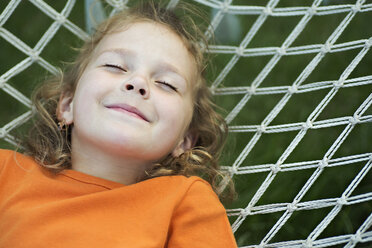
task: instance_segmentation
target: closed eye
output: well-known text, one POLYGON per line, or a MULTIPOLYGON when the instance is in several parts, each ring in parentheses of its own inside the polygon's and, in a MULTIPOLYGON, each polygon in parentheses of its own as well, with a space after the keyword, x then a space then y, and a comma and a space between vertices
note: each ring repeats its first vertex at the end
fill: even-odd
POLYGON ((164 81, 156 81, 156 82, 166 86, 173 90, 173 91, 178 92, 178 89, 174 86, 164 81))
POLYGON ((126 71, 121 65, 113 64, 104 64, 104 67, 108 67, 117 70, 115 69, 120 70, 126 72, 126 71))

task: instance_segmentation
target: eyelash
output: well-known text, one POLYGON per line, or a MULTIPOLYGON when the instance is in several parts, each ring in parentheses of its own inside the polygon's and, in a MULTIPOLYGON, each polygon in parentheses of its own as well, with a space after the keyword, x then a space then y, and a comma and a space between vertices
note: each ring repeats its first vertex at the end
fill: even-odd
MULTIPOLYGON (((125 72, 127 71, 122 67, 120 65, 112 64, 106 64, 103 66, 108 67, 109 67, 121 70, 125 72)), ((178 89, 174 86, 164 81, 156 81, 156 82, 164 85, 167 86, 176 92, 178 92, 178 89)))
POLYGON ((164 81, 155 81, 158 83, 165 85, 169 87, 176 92, 178 92, 178 89, 174 86, 164 81))
POLYGON ((120 65, 112 64, 106 64, 103 66, 108 67, 109 67, 121 70, 125 72, 127 71, 122 67, 120 65))

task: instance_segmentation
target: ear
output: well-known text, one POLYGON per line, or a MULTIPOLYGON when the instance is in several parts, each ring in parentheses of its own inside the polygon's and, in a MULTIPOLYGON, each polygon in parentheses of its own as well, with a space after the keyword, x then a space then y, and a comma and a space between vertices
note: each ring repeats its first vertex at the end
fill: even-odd
POLYGON ((197 141, 198 137, 199 136, 191 132, 188 132, 183 139, 184 140, 181 140, 177 146, 173 151, 172 153, 173 157, 177 157, 179 156, 186 151, 189 150, 194 147, 197 141))
POLYGON ((60 121, 64 120, 67 125, 69 125, 73 123, 73 97, 71 93, 62 93, 59 99, 59 100, 56 111, 57 119, 60 121))

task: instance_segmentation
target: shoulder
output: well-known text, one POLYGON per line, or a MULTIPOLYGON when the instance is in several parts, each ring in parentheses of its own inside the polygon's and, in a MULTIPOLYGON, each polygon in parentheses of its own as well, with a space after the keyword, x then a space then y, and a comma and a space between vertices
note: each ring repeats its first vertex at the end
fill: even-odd
POLYGON ((201 178, 196 176, 192 176, 192 177, 187 178, 188 184, 188 189, 187 193, 188 195, 192 194, 196 194, 204 196, 209 195, 209 196, 217 199, 218 200, 219 199, 217 195, 214 191, 210 183, 205 180, 201 178))
POLYGON ((4 149, 0 149, 0 158, 2 162, 3 160, 3 159, 8 157, 12 155, 11 154, 15 153, 15 151, 13 150, 4 149))
POLYGON ((34 160, 30 157, 22 154, 13 150, 1 149, 0 150, 0 172, 6 170, 11 169, 16 165, 21 166, 20 168, 28 170, 28 169, 32 168, 36 164, 34 160))
POLYGON ((210 183, 200 177, 196 176, 192 176, 188 177, 181 175, 176 175, 174 176, 169 176, 161 177, 164 181, 166 184, 177 185, 188 190, 191 187, 201 187, 205 189, 209 189, 213 191, 211 186, 210 183))
POLYGON ((165 176, 151 179, 152 183, 149 182, 146 186, 154 193, 163 195, 167 191, 167 196, 171 196, 177 199, 176 202, 176 207, 183 204, 187 202, 194 204, 198 204, 198 202, 207 202, 215 207, 222 209, 224 209, 217 195, 214 191, 210 183, 200 177, 196 176, 192 176, 188 177, 181 175, 176 175, 172 176, 165 176))
POLYGON ((213 193, 215 194, 210 183, 200 177, 196 176, 192 176, 188 177, 181 175, 177 175, 175 176, 169 176, 161 177, 162 180, 165 185, 175 187, 179 189, 179 190, 183 190, 185 194, 189 191, 194 191, 196 190, 201 192, 199 193, 213 193))
POLYGON ((198 177, 195 176, 187 178, 179 178, 178 180, 182 181, 186 187, 183 196, 175 207, 172 215, 172 219, 169 230, 169 234, 168 247, 212 247, 217 248, 237 247, 236 243, 227 215, 226 210, 208 182, 198 177))
POLYGON ((207 206, 211 208, 219 209, 221 212, 225 212, 225 209, 219 199, 218 195, 214 191, 210 183, 203 179, 197 176, 186 177, 184 176, 175 176, 174 180, 179 180, 178 185, 180 186, 182 193, 182 197, 178 205, 191 204, 202 206, 200 204, 207 206))
POLYGON ((0 149, 0 170, 4 168, 5 164, 10 163, 8 162, 12 159, 11 158, 16 152, 12 150, 2 149, 0 149))

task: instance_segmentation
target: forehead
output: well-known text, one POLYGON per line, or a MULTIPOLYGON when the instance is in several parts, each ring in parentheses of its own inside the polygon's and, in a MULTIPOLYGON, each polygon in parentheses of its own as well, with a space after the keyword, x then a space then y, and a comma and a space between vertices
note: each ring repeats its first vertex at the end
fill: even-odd
POLYGON ((173 31, 165 25, 153 22, 135 22, 120 30, 106 35, 98 45, 95 50, 96 56, 107 51, 127 51, 127 55, 132 55, 139 61, 148 65, 159 65, 160 62, 165 67, 168 65, 182 74, 188 82, 192 82, 195 78, 196 72, 196 65, 194 57, 187 49, 182 39, 173 31))

